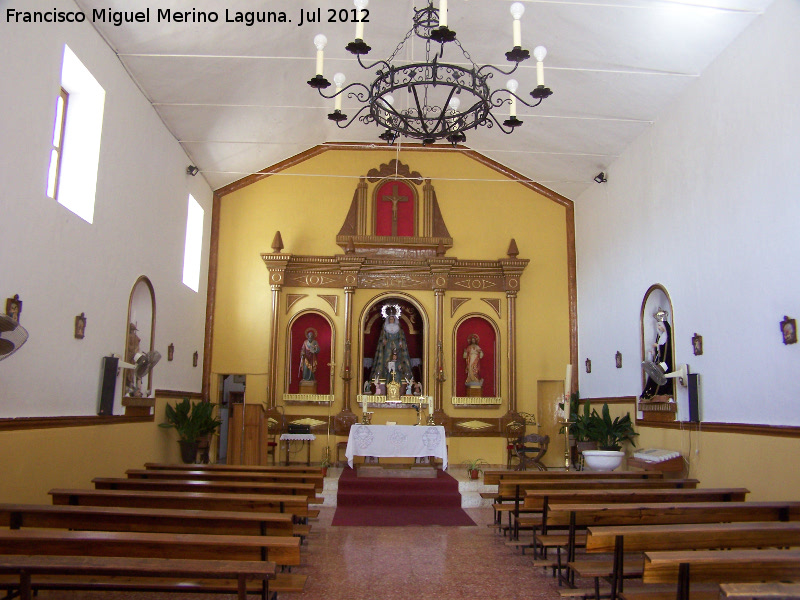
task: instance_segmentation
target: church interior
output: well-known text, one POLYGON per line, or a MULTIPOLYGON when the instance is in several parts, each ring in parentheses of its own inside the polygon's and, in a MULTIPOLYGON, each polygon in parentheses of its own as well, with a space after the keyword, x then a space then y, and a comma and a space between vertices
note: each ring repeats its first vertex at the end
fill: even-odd
MULTIPOLYGON (((435 0, 429 10, 449 17, 457 42, 403 38, 419 6, 411 2, 273 2, 226 7, 211 2, 36 1, 2 7, 0 124, 2 212, 0 367, 0 503, 50 504, 52 489, 86 488, 95 477, 119 477, 148 463, 182 463, 177 434, 164 424, 180 401, 210 402, 220 423, 204 457, 212 463, 255 467, 287 463, 331 467, 326 486, 350 468, 354 432, 366 425, 437 426, 443 433, 444 456, 423 458, 468 485, 467 464, 477 461, 484 472, 513 467, 516 434, 537 434, 550 442, 532 470, 571 471, 582 462, 565 429, 589 407, 619 420, 629 415, 636 437, 621 448, 630 469, 643 448, 669 451, 680 477, 699 481, 699 488, 747 488, 747 501, 799 501, 800 483, 790 464, 800 451, 800 413, 794 407, 800 284, 796 277, 800 126, 795 106, 800 73, 790 62, 800 51, 800 4, 795 0, 715 0, 523 1, 521 18, 506 0, 435 0), (400 64, 452 61, 476 77, 477 62, 492 67, 490 123, 464 129, 465 139, 408 133, 409 123, 385 96, 369 105, 359 87, 335 97, 343 86, 377 78, 371 63, 395 56, 400 64), (516 64, 503 56, 520 38, 533 55, 516 64), (322 33, 330 40, 323 52, 314 36, 322 33), (361 115, 393 115, 386 124, 361 115), (360 5, 370 18, 353 23, 360 5), (387 143, 381 132, 401 131, 387 143)), ((414 545, 413 529, 378 540, 362 528, 347 539, 327 499, 306 543, 328 585, 307 584, 312 597, 373 597, 365 579, 347 590, 334 582, 339 564, 322 557, 352 543, 345 559, 381 572, 370 545, 414 545)), ((459 564, 483 561, 466 527, 439 528, 408 567, 440 599, 471 593, 459 564)), ((560 597, 547 573, 529 573, 530 556, 507 549, 491 526, 491 502, 467 506, 487 555, 513 564, 542 598, 560 597)), ((355 451, 355 465, 403 469, 413 458, 379 458, 355 451)), ((385 599, 408 581, 388 571, 385 599)), ((504 584, 486 592, 523 598, 504 584)), ((447 88, 460 96, 467 79, 447 88)))

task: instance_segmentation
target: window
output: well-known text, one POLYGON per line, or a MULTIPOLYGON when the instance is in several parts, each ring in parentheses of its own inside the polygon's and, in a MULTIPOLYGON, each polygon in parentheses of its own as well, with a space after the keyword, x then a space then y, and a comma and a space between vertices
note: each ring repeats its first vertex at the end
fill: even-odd
POLYGON ((57 99, 50 163, 47 185, 47 196, 53 199, 57 199, 59 175, 61 166, 61 161, 68 100, 69 95, 62 87, 59 96, 57 99))
POLYGON ((105 91, 69 47, 65 45, 62 67, 61 82, 62 91, 57 100, 52 149, 47 182, 47 195, 91 224, 93 219, 105 97, 105 91))
POLYGON ((183 277, 183 283, 197 293, 199 287, 203 230, 204 210, 196 200, 189 194, 188 204, 184 260, 183 277))

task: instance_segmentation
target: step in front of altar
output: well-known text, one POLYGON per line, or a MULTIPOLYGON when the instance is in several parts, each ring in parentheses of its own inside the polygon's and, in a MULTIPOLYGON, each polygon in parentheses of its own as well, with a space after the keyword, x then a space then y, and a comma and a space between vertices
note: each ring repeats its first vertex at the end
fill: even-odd
POLYGON ((358 465, 356 473, 358 478, 391 478, 414 479, 433 479, 437 478, 437 470, 433 467, 425 465, 358 465))

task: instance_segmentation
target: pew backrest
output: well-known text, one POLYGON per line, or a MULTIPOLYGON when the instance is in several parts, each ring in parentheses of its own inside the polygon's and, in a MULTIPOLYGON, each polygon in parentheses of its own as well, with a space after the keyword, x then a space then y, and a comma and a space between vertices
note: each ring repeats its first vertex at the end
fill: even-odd
POLYGON ((659 471, 621 471, 605 472, 583 471, 526 471, 504 470, 485 470, 483 477, 484 485, 498 485, 500 481, 509 479, 516 480, 570 480, 603 479, 611 478, 620 479, 656 479, 663 478, 663 474, 659 471))
POLYGON ((135 479, 98 477, 92 480, 96 489, 143 490, 170 491, 191 491, 215 493, 283 494, 300 495, 316 500, 316 489, 313 483, 234 482, 230 481, 214 481, 181 479, 177 480, 165 479, 152 480, 148 479, 135 479))

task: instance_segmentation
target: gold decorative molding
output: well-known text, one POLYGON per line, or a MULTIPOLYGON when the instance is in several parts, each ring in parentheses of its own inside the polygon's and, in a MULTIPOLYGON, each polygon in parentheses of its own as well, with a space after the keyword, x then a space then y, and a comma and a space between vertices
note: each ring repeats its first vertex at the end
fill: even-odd
POLYGON ((366 395, 358 394, 356 398, 358 405, 362 407, 365 400, 369 408, 372 405, 379 405, 383 408, 390 408, 394 407, 403 408, 416 404, 423 405, 428 405, 431 401, 430 397, 426 396, 400 396, 398 401, 388 401, 386 395, 366 395))
POLYGON ((465 303, 469 301, 469 298, 457 297, 451 297, 451 318, 453 317, 459 307, 465 303))
POLYGON ((288 313, 291 307, 297 302, 303 298, 307 297, 307 294, 286 294, 286 313, 288 313))
POLYGON ((302 418, 291 421, 291 424, 302 425, 308 425, 313 428, 326 424, 326 421, 323 421, 308 417, 302 418))
POLYGON ((285 403, 331 403, 335 400, 334 395, 312 394, 295 394, 283 393, 283 399, 285 403))
POLYGON ((328 303, 334 311, 334 315, 338 315, 338 307, 339 295, 328 295, 318 294, 318 297, 322 299, 328 303))
POLYGON ((500 397, 451 397, 451 403, 455 406, 468 406, 473 407, 502 405, 503 399, 500 397))
POLYGON ((371 183, 375 183, 387 177, 395 177, 408 179, 419 185, 423 183, 422 175, 416 171, 412 172, 409 166, 400 161, 392 158, 388 163, 381 164, 378 169, 370 169, 367 174, 367 180, 371 183))
POLYGON ((455 426, 465 428, 471 430, 479 430, 493 427, 492 424, 476 420, 470 421, 458 422, 455 426))
POLYGON ((501 310, 500 299, 496 298, 479 298, 484 302, 490 306, 496 313, 499 318, 501 315, 501 310))

